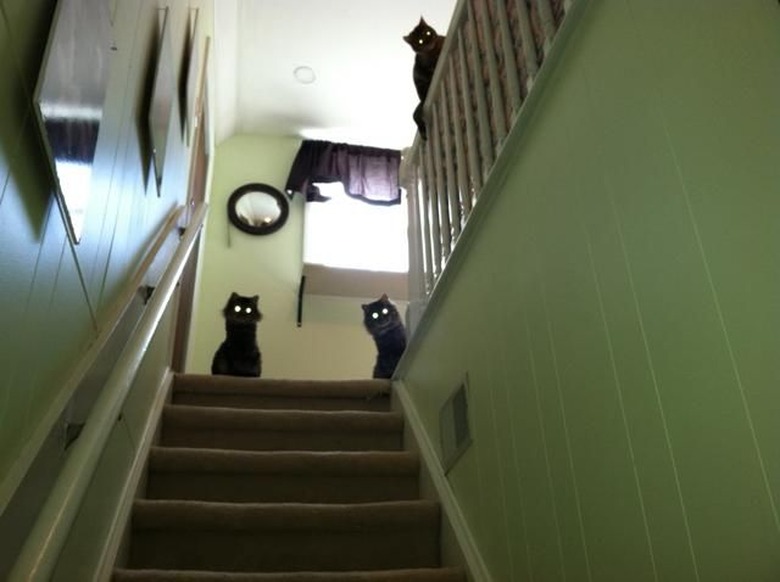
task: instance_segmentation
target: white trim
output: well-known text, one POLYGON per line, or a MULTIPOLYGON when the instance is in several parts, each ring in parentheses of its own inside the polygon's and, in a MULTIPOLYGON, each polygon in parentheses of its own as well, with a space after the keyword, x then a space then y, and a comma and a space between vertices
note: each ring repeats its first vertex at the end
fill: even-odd
POLYGON ((494 582, 478 548, 470 528, 440 463, 433 444, 430 440, 415 406, 403 382, 396 379, 393 383, 393 389, 401 405, 405 419, 411 429, 420 451, 421 458, 428 471, 439 498, 444 513, 448 519, 464 557, 470 574, 470 578, 475 582, 494 582))
POLYGON ((183 213, 184 207, 179 206, 171 212, 149 248, 139 268, 125 286, 121 295, 106 318, 107 323, 100 331, 83 356, 72 369, 68 377, 28 439, 16 459, 0 482, 0 516, 4 512, 36 458, 49 435, 56 426, 71 399, 89 371, 96 361, 132 302, 147 274, 148 270, 183 213))
POLYGON ((110 580, 132 508, 140 481, 145 471, 150 448, 153 443, 163 408, 167 400, 174 378, 173 372, 169 367, 161 379, 148 414, 138 443, 136 447, 133 462, 124 482, 121 493, 112 515, 108 533, 103 543, 100 561, 92 578, 93 582, 105 582, 110 580))
POLYGON ((92 409, 79 439, 75 442, 49 495, 38 515, 36 521, 19 554, 8 580, 21 582, 48 581, 53 573, 59 555, 63 547, 111 431, 123 405, 142 360, 173 294, 187 260, 203 225, 207 206, 202 202, 196 209, 191 221, 135 330, 126 344, 92 409))

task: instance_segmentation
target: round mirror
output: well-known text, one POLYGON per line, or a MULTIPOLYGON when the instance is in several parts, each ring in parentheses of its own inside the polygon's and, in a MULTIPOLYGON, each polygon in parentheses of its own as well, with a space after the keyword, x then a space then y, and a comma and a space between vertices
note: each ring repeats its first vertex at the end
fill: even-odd
POLYGON ((263 235, 275 232, 285 224, 289 214, 289 203, 286 197, 278 190, 270 185, 258 183, 251 183, 240 187, 233 192, 228 201, 228 218, 233 225, 244 232, 255 235, 263 235))

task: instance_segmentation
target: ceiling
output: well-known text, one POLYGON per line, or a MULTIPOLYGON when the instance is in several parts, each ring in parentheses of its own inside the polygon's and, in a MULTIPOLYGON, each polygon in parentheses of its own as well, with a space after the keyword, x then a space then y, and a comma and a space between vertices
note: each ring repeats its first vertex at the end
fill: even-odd
POLYGON ((416 131, 411 115, 418 101, 412 78, 414 53, 402 39, 417 23, 421 15, 441 34, 445 34, 457 0, 217 0, 215 4, 214 52, 216 83, 215 131, 217 143, 235 134, 256 133, 270 135, 282 135, 399 149, 411 145, 416 131), (294 70, 301 66, 313 69, 315 81, 304 85, 295 79, 294 70))

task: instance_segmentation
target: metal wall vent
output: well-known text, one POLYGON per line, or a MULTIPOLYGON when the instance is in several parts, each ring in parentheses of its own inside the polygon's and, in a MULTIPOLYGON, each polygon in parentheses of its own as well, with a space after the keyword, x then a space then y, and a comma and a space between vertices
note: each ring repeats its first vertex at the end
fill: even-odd
POLYGON ((469 425, 468 414, 467 383, 467 377, 447 400, 442 407, 439 414, 440 434, 443 469, 447 472, 450 470, 472 442, 469 425))

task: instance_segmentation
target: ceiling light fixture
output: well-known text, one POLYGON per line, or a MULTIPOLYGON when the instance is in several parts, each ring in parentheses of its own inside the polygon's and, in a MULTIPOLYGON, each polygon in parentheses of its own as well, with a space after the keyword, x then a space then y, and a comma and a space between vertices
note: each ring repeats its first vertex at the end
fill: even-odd
POLYGON ((295 78, 299 83, 304 84, 311 84, 315 82, 316 76, 314 71, 311 67, 307 66, 299 66, 294 69, 293 74, 295 78))

